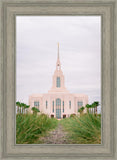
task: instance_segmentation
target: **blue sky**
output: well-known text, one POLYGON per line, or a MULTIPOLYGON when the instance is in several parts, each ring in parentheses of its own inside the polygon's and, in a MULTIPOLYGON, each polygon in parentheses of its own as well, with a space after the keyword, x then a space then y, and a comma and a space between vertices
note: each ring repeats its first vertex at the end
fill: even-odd
POLYGON ((101 102, 101 20, 100 16, 17 16, 16 21, 16 40, 17 44, 16 49, 17 54, 16 58, 16 74, 16 100, 21 101, 28 104, 28 98, 30 94, 37 93, 47 93, 52 85, 52 77, 56 66, 57 54, 57 44, 59 41, 60 47, 60 57, 61 65, 65 78, 65 85, 68 90, 72 93, 83 93, 89 95, 89 103, 96 101, 101 102))

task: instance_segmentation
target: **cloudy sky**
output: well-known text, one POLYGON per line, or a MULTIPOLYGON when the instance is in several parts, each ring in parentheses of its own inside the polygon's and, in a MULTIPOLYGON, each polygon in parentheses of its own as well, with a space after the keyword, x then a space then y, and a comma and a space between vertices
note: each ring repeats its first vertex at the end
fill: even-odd
POLYGON ((60 57, 61 65, 65 78, 65 85, 68 90, 72 93, 83 93, 89 95, 89 103, 96 101, 101 102, 101 44, 101 21, 100 16, 17 16, 16 21, 16 39, 17 45, 16 50, 17 54, 16 69, 16 87, 17 89, 16 94, 17 100, 28 104, 28 98, 30 94, 37 93, 47 93, 52 85, 52 76, 54 72, 56 66, 57 54, 57 44, 59 41, 60 47, 60 57))

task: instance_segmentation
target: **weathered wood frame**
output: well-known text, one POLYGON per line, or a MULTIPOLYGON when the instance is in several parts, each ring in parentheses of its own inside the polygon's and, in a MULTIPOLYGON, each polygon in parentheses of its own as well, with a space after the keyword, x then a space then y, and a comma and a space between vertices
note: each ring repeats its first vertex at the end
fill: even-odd
POLYGON ((117 25, 116 27, 117 1, 115 0, 55 0, 3 0, 0 2, 1 6, 1 27, 0 38, 1 42, 0 49, 0 74, 2 75, 0 78, 0 98, 1 120, 0 126, 1 130, 0 135, 0 142, 1 140, 0 150, 1 160, 12 159, 29 159, 27 160, 36 159, 96 159, 117 159, 117 152, 116 148, 117 140, 116 129, 117 125, 116 108, 117 104, 116 89, 116 73, 117 69, 116 48, 116 37, 117 25), (15 78, 16 72, 16 44, 15 40, 16 34, 15 19, 17 15, 41 15, 39 16, 48 15, 54 15, 52 16, 61 15, 70 15, 74 16, 79 15, 93 15, 91 16, 97 15, 101 16, 101 86, 102 108, 102 144, 98 145, 74 145, 43 145, 45 144, 37 145, 17 145, 15 142, 15 104, 16 82, 15 78))

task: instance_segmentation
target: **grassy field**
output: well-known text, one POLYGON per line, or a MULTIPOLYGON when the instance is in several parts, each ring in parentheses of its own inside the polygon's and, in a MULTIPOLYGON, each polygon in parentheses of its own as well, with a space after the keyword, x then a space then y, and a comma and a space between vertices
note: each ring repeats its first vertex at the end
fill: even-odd
POLYGON ((63 128, 68 134, 69 139, 69 143, 74 144, 100 144, 101 142, 101 116, 98 115, 97 117, 92 114, 85 114, 80 117, 75 116, 69 117, 71 118, 66 118, 59 121, 57 119, 53 118, 49 118, 47 115, 43 114, 39 115, 29 114, 17 114, 16 119, 16 143, 19 144, 37 144, 41 143, 40 138, 41 137, 46 136, 47 132, 53 130, 58 127, 58 123, 59 124, 64 127, 63 128))
POLYGON ((64 127, 67 132, 68 130, 70 141, 70 143, 75 144, 100 144, 101 142, 101 116, 98 115, 97 117, 92 114, 88 114, 84 115, 80 116, 82 117, 72 116, 74 117, 64 119, 59 122, 64 126, 64 127))
POLYGON ((39 116, 31 114, 17 114, 16 119, 16 144, 33 144, 38 142, 39 144, 39 137, 42 136, 49 130, 56 128, 57 124, 58 126, 58 121, 56 119, 52 118, 52 119, 47 116, 48 115, 43 114, 39 115, 39 116))

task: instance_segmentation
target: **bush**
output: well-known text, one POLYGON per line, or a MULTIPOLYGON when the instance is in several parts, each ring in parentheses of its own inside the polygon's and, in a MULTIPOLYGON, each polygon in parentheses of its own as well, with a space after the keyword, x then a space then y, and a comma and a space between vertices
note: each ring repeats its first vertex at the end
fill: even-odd
POLYGON ((74 118, 76 115, 77 114, 72 114, 71 113, 70 118, 74 118))
POLYGON ((58 122, 56 119, 52 119, 48 117, 48 116, 44 114, 37 116, 38 115, 26 114, 17 114, 16 117, 16 143, 19 144, 30 144, 35 143, 35 140, 39 139, 39 138, 42 134, 47 132, 47 131, 56 127, 58 122))
POLYGON ((69 134, 71 141, 71 143, 80 144, 100 144, 101 142, 101 118, 99 117, 97 117, 91 114, 87 114, 80 117, 80 118, 76 116, 73 118, 66 118, 66 119, 61 121, 61 124, 63 124, 65 128, 70 134, 69 134))

